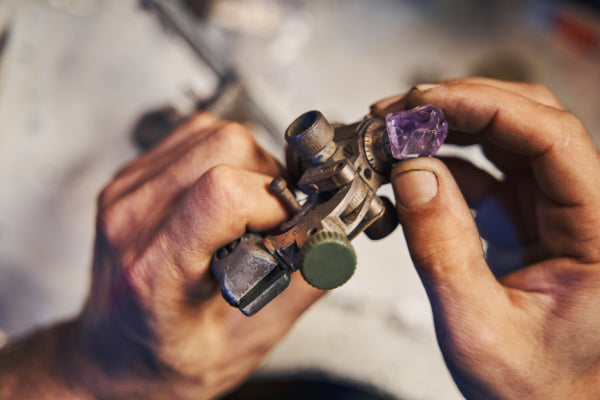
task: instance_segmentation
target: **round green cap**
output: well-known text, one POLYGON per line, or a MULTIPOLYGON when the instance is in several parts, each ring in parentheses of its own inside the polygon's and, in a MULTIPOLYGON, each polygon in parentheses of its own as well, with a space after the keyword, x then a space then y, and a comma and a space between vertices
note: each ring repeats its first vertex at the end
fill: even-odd
POLYGON ((320 231, 309 238, 302 248, 300 254, 300 270, 305 280, 313 286, 320 289, 332 289, 342 285, 350 279, 355 270, 357 261, 355 252, 352 245, 344 234, 338 232, 324 231, 320 231))

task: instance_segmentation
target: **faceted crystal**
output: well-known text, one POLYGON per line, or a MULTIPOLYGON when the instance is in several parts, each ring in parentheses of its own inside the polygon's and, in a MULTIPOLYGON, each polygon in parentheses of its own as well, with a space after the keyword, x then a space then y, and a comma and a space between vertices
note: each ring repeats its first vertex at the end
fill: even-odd
POLYGON ((425 105, 411 109, 388 114, 385 119, 386 119, 387 130, 392 154, 395 159, 402 160, 419 157, 431 157, 438 151, 448 134, 448 124, 441 109, 433 105, 425 105))

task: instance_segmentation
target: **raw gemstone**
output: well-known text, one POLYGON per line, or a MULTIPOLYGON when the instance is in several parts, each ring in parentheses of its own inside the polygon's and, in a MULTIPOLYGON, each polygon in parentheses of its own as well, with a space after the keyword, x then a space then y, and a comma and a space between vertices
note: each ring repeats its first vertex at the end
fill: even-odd
POLYGON ((388 114, 385 119, 386 119, 387 130, 392 154, 395 159, 402 160, 419 157, 431 157, 438 151, 448 134, 448 124, 441 109, 433 105, 425 105, 411 109, 388 114))

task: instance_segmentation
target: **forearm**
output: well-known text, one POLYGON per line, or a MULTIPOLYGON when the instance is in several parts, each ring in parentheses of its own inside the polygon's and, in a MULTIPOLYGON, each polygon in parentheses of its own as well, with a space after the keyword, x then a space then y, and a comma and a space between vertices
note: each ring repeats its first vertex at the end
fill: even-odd
POLYGON ((70 364, 74 362, 73 356, 77 353, 69 349, 64 345, 72 339, 76 324, 72 322, 67 322, 43 330, 37 331, 24 337, 10 341, 5 347, 0 350, 0 399, 20 399, 37 398, 41 399, 54 398, 64 398, 85 399, 90 397, 82 387, 69 376, 70 364))
MULTIPOLYGON (((150 379, 142 374, 131 372, 126 350, 117 355, 121 368, 112 371, 98 356, 100 352, 112 353, 109 349, 98 347, 86 338, 79 319, 58 324, 11 341, 0 352, 0 400, 9 399, 84 399, 153 398, 164 394, 165 386, 161 379, 150 379), (159 391, 157 386, 164 390, 159 391)), ((110 358, 111 353, 105 355, 110 358)))
POLYGON ((109 331, 104 330, 91 337, 84 329, 80 319, 59 324, 11 341, 0 351, 0 400, 11 399, 148 399, 209 398, 215 395, 215 391, 207 390, 201 382, 184 378, 140 355, 140 347, 125 338, 113 329, 109 331))

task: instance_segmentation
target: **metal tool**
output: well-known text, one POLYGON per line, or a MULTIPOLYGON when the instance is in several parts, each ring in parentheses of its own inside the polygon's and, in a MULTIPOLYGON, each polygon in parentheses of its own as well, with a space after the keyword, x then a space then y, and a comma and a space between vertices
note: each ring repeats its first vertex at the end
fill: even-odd
POLYGON ((353 275, 356 265, 356 255, 350 241, 364 230, 371 239, 380 239, 392 232, 397 225, 395 207, 389 199, 377 196, 378 187, 389 182, 389 175, 394 160, 391 154, 384 120, 370 116, 355 124, 332 126, 319 111, 309 111, 298 118, 286 129, 288 180, 278 176, 271 182, 270 190, 286 202, 293 214, 292 218, 280 226, 280 233, 263 236, 255 233, 248 233, 215 253, 211 265, 212 273, 221 285, 224 298, 233 306, 237 307, 247 316, 253 315, 289 286, 291 273, 299 269, 309 284, 322 289, 332 289, 343 284, 353 275), (296 189, 304 194, 304 201, 298 201, 295 194, 296 189))
MULTIPOLYGON (((185 7, 181 7, 181 2, 169 0, 140 0, 144 7, 155 12, 159 17, 161 21, 182 39, 200 60, 213 71, 216 76, 218 84, 214 94, 209 98, 197 102, 196 110, 208 110, 223 119, 232 119, 232 112, 241 109, 260 127, 277 141, 281 143, 280 130, 260 104, 251 96, 244 83, 229 60, 210 46, 203 34, 201 21, 193 17, 194 13, 185 7)), ((144 149, 151 147, 170 132, 184 119, 185 115, 175 117, 170 107, 150 112, 135 130, 150 130, 139 134, 147 136, 139 139, 136 132, 136 141, 144 149)), ((201 8, 210 6, 202 3, 211 3, 207 2, 186 0, 187 4, 197 11, 201 8)))

